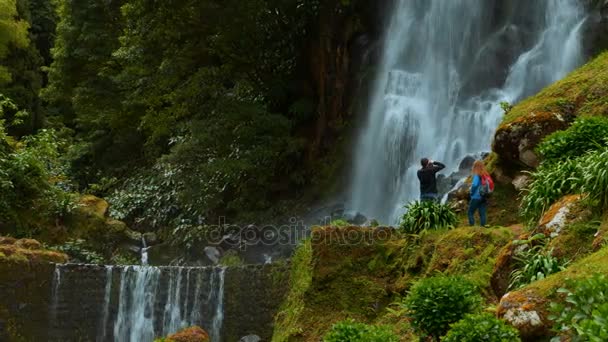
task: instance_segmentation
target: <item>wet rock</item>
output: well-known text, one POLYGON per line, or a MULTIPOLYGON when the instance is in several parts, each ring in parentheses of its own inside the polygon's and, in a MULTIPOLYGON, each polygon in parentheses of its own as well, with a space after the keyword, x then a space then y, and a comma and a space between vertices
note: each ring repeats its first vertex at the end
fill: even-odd
POLYGON ((470 195, 469 196, 470 188, 470 180, 466 180, 468 181, 463 182, 460 184, 453 190, 448 193, 448 201, 450 202, 454 202, 463 201, 468 202, 470 195))
POLYGON ((362 213, 354 211, 346 211, 344 214, 344 219, 351 224, 360 225, 364 224, 368 219, 362 213))
POLYGON ((219 262, 222 255, 221 251, 218 248, 210 246, 208 246, 204 248, 204 252, 205 254, 213 264, 217 265, 219 262))
POLYGON ((156 233, 153 232, 143 233, 143 237, 148 245, 153 245, 158 243, 159 242, 156 233))
POLYGON ((255 335, 247 335, 249 336, 245 336, 240 339, 239 342, 260 342, 261 340, 261 338, 259 336, 255 335))
POLYGON ((475 161, 476 161, 475 157, 471 156, 466 156, 461 162, 459 165, 459 171, 462 172, 470 172, 472 168, 475 161))

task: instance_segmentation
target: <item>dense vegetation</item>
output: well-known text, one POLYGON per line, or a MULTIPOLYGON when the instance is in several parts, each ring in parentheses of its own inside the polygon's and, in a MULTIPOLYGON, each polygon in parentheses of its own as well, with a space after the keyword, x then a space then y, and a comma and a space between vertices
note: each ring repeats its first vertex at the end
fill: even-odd
MULTIPOLYGON (((100 1, 0 0, 0 90, 6 139, 27 139, 42 130, 61 139, 61 168, 72 187, 63 191, 88 193, 107 198, 112 203, 112 214, 137 228, 151 230, 187 225, 215 224, 220 215, 242 223, 264 215, 271 218, 281 214, 278 201, 298 199, 316 180, 330 177, 335 168, 317 168, 318 159, 331 150, 318 141, 330 122, 317 122, 324 112, 314 76, 317 50, 327 13, 354 17, 358 2, 343 1, 259 0, 244 2, 174 0, 159 2, 142 0, 100 1)), ((2 216, 0 226, 24 226, 13 216, 2 216)), ((32 223, 20 231, 26 235, 37 235, 27 231, 41 225, 32 223)), ((358 27, 348 30, 350 36, 363 27, 360 21, 358 27)), ((35 201, 36 196, 22 197, 23 201, 35 201)), ((49 177, 48 186, 56 186, 57 182, 49 177)), ((51 218, 55 212, 46 211, 51 218)))

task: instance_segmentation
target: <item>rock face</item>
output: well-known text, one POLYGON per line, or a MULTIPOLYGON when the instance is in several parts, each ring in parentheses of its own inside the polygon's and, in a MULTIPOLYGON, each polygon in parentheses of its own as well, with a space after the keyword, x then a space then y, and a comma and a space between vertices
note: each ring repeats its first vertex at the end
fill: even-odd
POLYGON ((378 48, 383 26, 385 2, 372 0, 352 1, 327 0, 321 2, 319 12, 320 13, 309 48, 308 65, 310 72, 305 86, 307 91, 313 93, 317 103, 314 132, 308 154, 309 162, 332 146, 344 122, 354 114, 354 103, 358 93, 370 82, 361 82, 359 72, 372 63, 377 57, 378 53, 373 51, 378 48))

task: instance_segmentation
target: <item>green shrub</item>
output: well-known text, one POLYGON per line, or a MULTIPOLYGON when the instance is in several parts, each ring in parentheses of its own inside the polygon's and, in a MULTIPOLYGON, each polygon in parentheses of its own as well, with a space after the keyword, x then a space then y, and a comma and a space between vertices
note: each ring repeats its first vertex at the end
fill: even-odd
POLYGON ((488 313, 482 314, 468 315, 463 319, 452 325, 450 330, 446 336, 440 341, 444 342, 514 342, 521 341, 518 331, 501 320, 488 313))
POLYGON ((411 324, 417 333, 431 337, 436 341, 448 331, 450 324, 454 323, 460 320, 467 314, 474 313, 479 309, 482 299, 476 287, 462 277, 455 277, 438 276, 424 279, 415 284, 406 298, 404 304, 407 309, 406 316, 411 319, 411 324))
POLYGON ((556 132, 546 137, 537 148, 537 150, 544 160, 550 162, 562 161, 568 159, 578 158, 588 152, 602 148, 608 138, 608 118, 600 117, 587 117, 578 119, 566 130, 556 132))
POLYGON ((52 249, 63 252, 69 256, 71 262, 90 264, 104 264, 104 257, 98 253, 94 251, 90 250, 85 241, 81 239, 76 239, 74 240, 69 240, 63 244, 58 246, 52 247, 52 249))
POLYGON ((233 266, 240 266, 244 265, 244 263, 243 259, 239 256, 237 251, 232 250, 230 250, 220 258, 219 263, 220 265, 228 267, 233 266))
POLYGON ((339 220, 332 220, 334 221, 330 222, 330 226, 341 227, 346 227, 351 226, 351 224, 345 220, 341 219, 337 219, 339 220))
POLYGON ((406 233, 411 234, 417 234, 425 230, 452 228, 457 222, 457 216, 453 210, 447 205, 438 203, 431 201, 425 201, 421 202, 417 201, 409 204, 405 207, 406 213, 402 216, 400 228, 406 233))
POLYGON ((7 135, 5 122, 2 117, 3 98, 0 94, 0 217, 3 223, 17 229, 16 235, 32 235, 33 230, 29 226, 35 221, 43 221, 50 218, 60 218, 69 212, 74 206, 74 197, 68 192, 72 186, 65 174, 65 166, 60 156, 60 151, 65 143, 53 130, 41 130, 36 134, 17 141, 7 135))
POLYGON ((334 324, 329 332, 325 336, 323 340, 325 342, 398 342, 399 338, 394 333, 389 326, 377 326, 358 323, 351 319, 334 324))
MULTIPOLYGON (((554 331, 563 336, 567 336, 573 341, 587 341, 598 342, 608 340, 608 280, 605 275, 597 274, 592 277, 573 281, 571 280, 567 282, 566 288, 559 289, 558 292, 567 295, 563 303, 551 303, 550 308, 552 314, 549 318, 555 322, 554 331)), ((558 337, 552 341, 559 341, 562 340, 558 337)))
POLYGON ((552 250, 547 250, 544 245, 536 245, 538 246, 531 247, 519 253, 514 256, 515 264, 515 268, 510 277, 509 291, 520 288, 535 281, 543 279, 550 275, 564 270, 567 263, 553 256, 552 255, 552 250))

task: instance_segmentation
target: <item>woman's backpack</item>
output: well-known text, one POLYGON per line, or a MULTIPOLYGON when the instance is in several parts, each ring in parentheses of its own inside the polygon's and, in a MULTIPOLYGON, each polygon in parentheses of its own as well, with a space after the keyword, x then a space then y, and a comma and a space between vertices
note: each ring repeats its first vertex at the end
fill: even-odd
POLYGON ((481 177, 481 186, 479 192, 482 198, 486 199, 490 197, 491 197, 492 194, 494 190, 494 183, 492 179, 489 175, 486 175, 481 177))

